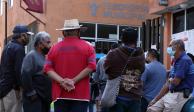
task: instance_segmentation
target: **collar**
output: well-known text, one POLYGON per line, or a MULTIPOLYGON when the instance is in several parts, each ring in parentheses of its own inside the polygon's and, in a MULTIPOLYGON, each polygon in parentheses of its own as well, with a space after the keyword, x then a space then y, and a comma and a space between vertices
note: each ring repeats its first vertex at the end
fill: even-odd
POLYGON ((74 36, 67 36, 69 37, 64 37, 64 40, 73 40, 80 39, 80 37, 74 36))
POLYGON ((15 39, 12 39, 11 42, 16 43, 24 47, 24 45, 20 43, 15 39))
POLYGON ((175 63, 179 60, 185 55, 187 54, 185 53, 187 52, 183 51, 180 56, 176 59, 175 58, 175 63))
POLYGON ((135 50, 135 48, 127 46, 128 45, 123 45, 124 48, 128 49, 129 52, 131 52, 135 50))

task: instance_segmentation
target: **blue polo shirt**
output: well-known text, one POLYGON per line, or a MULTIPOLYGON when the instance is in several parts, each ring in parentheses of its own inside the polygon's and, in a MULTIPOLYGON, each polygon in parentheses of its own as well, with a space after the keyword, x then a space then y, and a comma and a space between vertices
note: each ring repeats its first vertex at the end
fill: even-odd
POLYGON ((194 66, 192 66, 192 61, 188 55, 184 52, 183 52, 179 58, 175 60, 175 62, 172 69, 171 68, 170 78, 172 78, 176 77, 182 80, 179 85, 176 86, 172 84, 170 84, 169 89, 172 90, 178 91, 181 90, 186 89, 190 89, 192 92, 194 85, 194 66))
POLYGON ((166 81, 166 70, 164 66, 160 62, 156 61, 153 61, 147 65, 146 64, 146 68, 143 74, 142 75, 141 79, 143 82, 143 97, 149 102, 154 99, 154 97, 158 94, 165 83, 166 81))

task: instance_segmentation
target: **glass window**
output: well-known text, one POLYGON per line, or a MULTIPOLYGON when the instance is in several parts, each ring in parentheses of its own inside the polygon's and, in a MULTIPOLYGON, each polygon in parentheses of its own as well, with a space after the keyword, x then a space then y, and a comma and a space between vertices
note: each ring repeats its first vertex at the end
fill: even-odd
POLYGON ((82 27, 88 27, 85 29, 81 30, 80 35, 82 37, 96 38, 95 37, 95 24, 91 23, 79 23, 84 26, 82 27))
MULTIPOLYGON (((122 30, 127 28, 131 28, 130 26, 119 26, 119 39, 121 39, 122 31, 122 30)), ((131 27, 135 29, 137 29, 137 32, 135 33, 138 33, 138 29, 137 27, 131 27)))
POLYGON ((11 7, 13 6, 13 0, 8 0, 8 6, 11 7))
POLYGON ((108 52, 111 48, 112 44, 116 43, 114 42, 103 41, 99 41, 97 42, 96 43, 96 53, 102 53, 107 54, 108 52))
POLYGON ((113 39, 117 39, 117 26, 115 25, 110 25, 98 24, 98 30, 97 34, 98 38, 106 38, 113 39))
MULTIPOLYGON (((37 28, 38 30, 38 26, 37 22, 35 22, 31 23, 28 27, 29 31, 33 32, 35 34, 38 32, 37 28)), ((34 40, 35 39, 32 37, 36 35, 32 35, 30 38, 29 43, 26 48, 26 52, 30 52, 34 47, 34 40)))
POLYGON ((3 4, 2 0, 0 0, 0 15, 4 14, 3 13, 3 5, 1 4, 3 4))
POLYGON ((194 7, 187 9, 187 30, 194 29, 194 7))
POLYGON ((173 34, 176 33, 178 33, 184 31, 185 21, 185 11, 184 10, 173 14, 173 34))

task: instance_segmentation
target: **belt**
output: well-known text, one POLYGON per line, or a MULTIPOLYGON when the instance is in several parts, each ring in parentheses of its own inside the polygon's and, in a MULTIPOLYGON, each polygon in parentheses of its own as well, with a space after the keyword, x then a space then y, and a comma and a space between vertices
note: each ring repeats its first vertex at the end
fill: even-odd
POLYGON ((185 90, 170 90, 171 93, 183 92, 185 90))

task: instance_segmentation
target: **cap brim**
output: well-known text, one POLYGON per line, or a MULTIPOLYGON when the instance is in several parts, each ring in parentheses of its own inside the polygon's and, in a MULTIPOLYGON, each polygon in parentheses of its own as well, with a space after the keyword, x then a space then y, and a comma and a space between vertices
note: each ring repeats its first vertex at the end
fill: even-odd
POLYGON ((34 35, 34 33, 32 32, 25 32, 29 35, 34 35))

